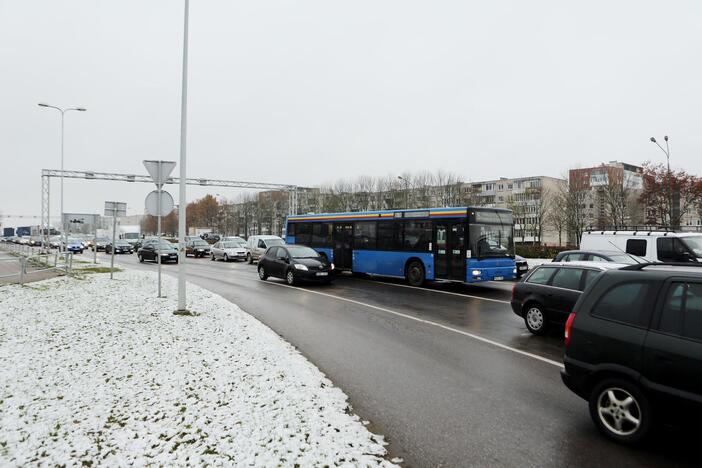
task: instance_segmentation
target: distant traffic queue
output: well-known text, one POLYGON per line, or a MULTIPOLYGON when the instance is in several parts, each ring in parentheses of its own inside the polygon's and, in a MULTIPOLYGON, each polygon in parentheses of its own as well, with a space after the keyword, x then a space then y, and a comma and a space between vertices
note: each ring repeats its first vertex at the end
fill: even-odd
POLYGON ((514 241, 513 236, 514 224, 512 211, 502 209, 462 207, 319 214, 289 216, 286 221, 286 243, 310 246, 333 263, 336 270, 346 270, 355 273, 405 278, 410 285, 418 286, 429 280, 449 280, 470 283, 486 281, 514 279, 516 275, 514 241))

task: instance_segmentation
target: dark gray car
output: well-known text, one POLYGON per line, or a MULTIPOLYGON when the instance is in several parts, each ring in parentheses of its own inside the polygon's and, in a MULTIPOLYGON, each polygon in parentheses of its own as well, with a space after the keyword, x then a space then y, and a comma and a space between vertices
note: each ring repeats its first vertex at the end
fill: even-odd
POLYGON ((551 324, 564 324, 578 299, 587 286, 602 272, 611 269, 627 266, 622 264, 595 262, 559 262, 543 264, 537 267, 513 287, 511 306, 515 314, 523 318, 527 328, 531 333, 539 335, 544 334, 551 324))

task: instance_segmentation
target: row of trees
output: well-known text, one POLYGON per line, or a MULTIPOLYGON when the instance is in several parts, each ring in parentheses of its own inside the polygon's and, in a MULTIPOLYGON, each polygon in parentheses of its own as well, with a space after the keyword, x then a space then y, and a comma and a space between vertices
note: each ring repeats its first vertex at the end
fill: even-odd
MULTIPOLYGON (((306 213, 367 211, 440 206, 493 206, 510 208, 515 214, 516 241, 538 243, 547 231, 557 233, 558 245, 577 243, 585 229, 596 228, 653 225, 679 226, 685 213, 696 209, 702 216, 702 180, 679 170, 669 172, 663 165, 645 163, 642 175, 635 177, 618 167, 606 167, 603 182, 594 187, 588 171, 571 171, 567 180, 548 187, 535 184, 513 192, 503 200, 496 200, 494 194, 486 193, 479 184, 465 183, 458 174, 440 171, 380 177, 363 176, 350 180, 344 179, 315 188, 299 189, 298 194, 298 213, 306 213)), ((244 194, 233 200, 218 200, 210 194, 187 205, 187 226, 210 229, 226 235, 281 234, 289 208, 289 193, 270 191, 244 194)), ((177 216, 175 212, 162 219, 162 232, 174 235, 177 231, 177 216)), ((141 225, 144 233, 156 232, 156 218, 146 217, 141 225)))

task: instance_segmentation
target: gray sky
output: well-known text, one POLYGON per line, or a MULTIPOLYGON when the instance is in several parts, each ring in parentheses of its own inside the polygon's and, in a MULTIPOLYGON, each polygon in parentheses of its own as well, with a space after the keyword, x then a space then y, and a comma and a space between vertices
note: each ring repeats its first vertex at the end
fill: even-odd
MULTIPOLYGON (((191 0, 188 174, 192 176, 313 185, 363 174, 379 175, 438 169, 457 172, 468 180, 535 175, 562 176, 569 167, 589 165, 615 159, 632 163, 665 157, 647 138, 671 134, 672 164, 702 175, 700 112, 702 108, 702 1, 502 1, 498 2, 456 1, 243 1, 191 0)), ((66 169, 143 173, 142 159, 178 160, 182 29, 182 2, 171 0, 0 0, 0 172, 0 211, 7 214, 40 214, 40 169, 59 167, 59 113, 35 105, 42 100, 59 106, 86 106, 89 112, 66 115, 66 169)), ((100 212, 105 199, 127 201, 130 213, 141 212, 150 185, 68 180, 65 187, 67 212, 100 212)), ((52 212, 58 213, 58 182, 52 182, 52 212)), ((191 200, 207 192, 189 187, 191 200)), ((211 190, 231 198, 238 192, 211 190)), ((6 220, 5 225, 32 224, 14 220, 6 220)))

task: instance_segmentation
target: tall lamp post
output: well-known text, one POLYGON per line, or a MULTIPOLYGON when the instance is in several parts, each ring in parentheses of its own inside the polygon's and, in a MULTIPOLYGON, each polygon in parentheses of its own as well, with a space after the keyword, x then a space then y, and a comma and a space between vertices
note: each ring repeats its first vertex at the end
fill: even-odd
POLYGON ((51 108, 60 112, 61 118, 61 134, 60 145, 61 161, 60 168, 62 172, 60 179, 60 205, 61 225, 63 241, 63 245, 59 247, 59 250, 65 250, 67 239, 66 227, 63 220, 64 206, 64 178, 63 174, 64 166, 64 117, 66 112, 73 111, 85 112, 87 109, 82 107, 68 108, 62 108, 45 103, 38 103, 39 107, 51 108))
POLYGON ((186 215, 186 178, 187 174, 186 167, 187 117, 187 100, 188 54, 189 18, 189 0, 184 0, 183 56, 182 65, 181 115, 180 144, 180 172, 179 195, 178 222, 179 254, 178 277, 178 309, 174 312, 181 315, 190 315, 186 308, 186 260, 185 255, 186 215))
POLYGON ((409 181, 405 178, 401 176, 397 176, 398 179, 403 181, 405 185, 405 209, 408 209, 409 187, 408 189, 409 183, 409 181))
POLYGON ((669 221, 671 225, 673 224, 672 215, 674 209, 673 206, 673 202, 672 185, 670 163, 669 137, 665 134, 664 139, 666 147, 664 148, 658 143, 655 137, 651 137, 650 141, 657 145, 666 156, 667 162, 667 187, 669 207, 669 221))

